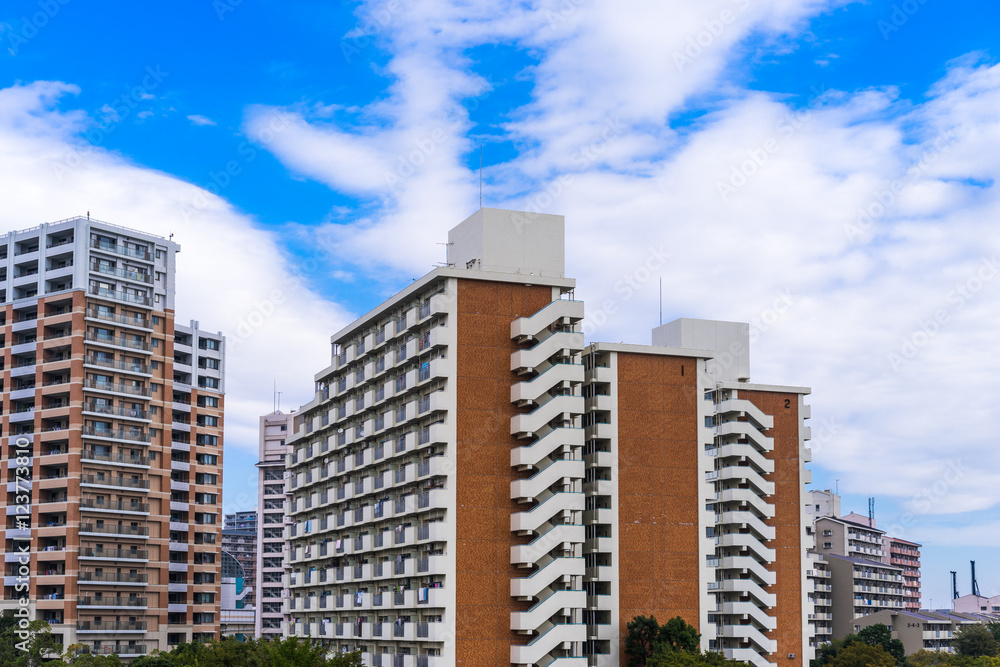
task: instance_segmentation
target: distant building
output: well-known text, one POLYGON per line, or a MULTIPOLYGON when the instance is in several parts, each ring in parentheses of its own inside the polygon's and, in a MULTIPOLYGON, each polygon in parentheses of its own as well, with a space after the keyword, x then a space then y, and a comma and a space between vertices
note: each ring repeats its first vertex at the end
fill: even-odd
POLYGON ((953 609, 955 612, 968 613, 978 613, 982 612, 995 613, 1000 613, 1000 595, 989 597, 979 596, 970 594, 953 600, 953 609))
POLYGON ((246 592, 246 606, 256 607, 256 566, 257 548, 256 511, 225 515, 225 526, 222 531, 222 550, 227 552, 239 562, 244 571, 243 579, 246 592))
POLYGON ((287 618, 286 602, 287 598, 285 548, 286 496, 285 482, 286 474, 285 459, 291 448, 285 444, 292 431, 292 422, 294 415, 277 412, 260 417, 259 435, 258 518, 256 579, 259 583, 258 604, 255 633, 259 637, 281 637, 283 624, 287 618))
POLYGON ((818 600, 824 600, 827 593, 831 595, 831 606, 827 609, 817 608, 815 618, 810 619, 817 645, 834 638, 840 638, 852 631, 852 622, 855 618, 881 611, 920 611, 920 544, 890 536, 877 528, 875 520, 853 512, 840 516, 841 498, 835 493, 825 490, 810 492, 806 512, 812 515, 815 545, 813 574, 807 577, 813 581, 813 595, 818 600), (828 629, 824 624, 828 619, 832 622, 833 635, 824 634, 828 629), (817 561, 826 562, 827 575, 817 561))
POLYGON ((930 610, 904 611, 899 612, 886 610, 855 619, 851 633, 876 624, 882 624, 892 628, 893 638, 901 640, 906 656, 923 650, 953 653, 952 641, 956 632, 963 627, 976 624, 986 624, 1000 621, 1000 614, 972 614, 930 610))
POLYGON ((854 623, 857 618, 885 610, 903 611, 903 577, 901 568, 883 564, 879 561, 860 558, 826 554, 825 558, 831 573, 833 638, 839 639, 854 631, 854 623))
POLYGON ((228 529, 249 530, 256 531, 258 524, 258 514, 256 510, 247 511, 228 514, 225 515, 224 524, 224 529, 228 529))
POLYGON ((255 611, 252 606, 246 606, 246 597, 250 591, 245 587, 246 572, 240 562, 230 553, 223 551, 222 556, 221 619, 220 631, 222 637, 233 637, 241 640, 253 636, 255 621, 255 611))
POLYGON ((920 611, 921 604, 920 544, 887 535, 883 539, 883 562, 903 569, 903 584, 904 608, 909 611, 920 611))
POLYGON ((828 563, 824 557, 811 551, 809 567, 806 573, 809 584, 807 588, 808 600, 813 606, 813 611, 808 616, 808 620, 811 630, 809 634, 812 648, 831 642, 833 638, 833 620, 831 573, 828 563))

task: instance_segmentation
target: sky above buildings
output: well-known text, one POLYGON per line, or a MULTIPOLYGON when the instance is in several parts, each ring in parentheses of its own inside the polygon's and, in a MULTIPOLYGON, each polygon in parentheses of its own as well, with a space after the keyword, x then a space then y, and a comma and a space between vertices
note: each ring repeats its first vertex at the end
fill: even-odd
POLYGON ((479 207, 481 159, 485 205, 566 215, 568 270, 588 306, 590 339, 647 343, 659 317, 659 278, 663 278, 663 321, 682 316, 747 321, 753 324, 752 376, 757 382, 811 386, 814 486, 842 491, 845 511, 863 511, 874 494, 879 525, 924 545, 924 605, 946 606, 951 569, 967 574, 969 558, 978 558, 982 592, 1000 593, 997 448, 1000 300, 997 176, 1000 172, 1000 7, 994 2, 795 0, 639 1, 630 3, 404 0, 330 3, 278 0, 205 0, 189 3, 83 3, 78 0, 6 1, 0 8, 0 226, 5 231, 80 214, 173 237, 183 246, 178 263, 178 317, 227 334, 229 342, 225 480, 226 511, 253 507, 258 415, 272 410, 275 382, 286 410, 311 399, 312 375, 329 363, 329 334, 445 259, 446 231, 479 207))

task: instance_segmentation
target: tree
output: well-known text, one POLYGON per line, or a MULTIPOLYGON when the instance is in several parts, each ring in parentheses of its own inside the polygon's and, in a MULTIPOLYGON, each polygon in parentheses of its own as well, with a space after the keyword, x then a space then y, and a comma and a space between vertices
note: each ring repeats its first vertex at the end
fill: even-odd
POLYGON ((893 656, 880 647, 867 644, 861 641, 855 641, 840 652, 829 664, 832 667, 896 667, 896 661, 893 656))
POLYGON ((701 637, 696 628, 684 621, 682 617, 678 616, 669 620, 666 625, 661 626, 657 638, 657 645, 665 645, 669 650, 700 653, 700 641, 701 637))
POLYGON ((626 623, 627 633, 624 648, 628 658, 626 667, 646 667, 648 660, 652 657, 659 632, 659 625, 654 616, 649 617, 639 616, 626 623))
POLYGON ((7 667, 36 667, 45 663, 45 656, 59 652, 60 646, 51 632, 50 626, 44 620, 28 621, 25 628, 21 628, 21 619, 16 617, 13 610, 6 610, 0 616, 0 665, 7 667))
POLYGON ((857 635, 849 634, 843 638, 834 640, 828 643, 822 645, 818 648, 816 657, 811 663, 811 667, 822 667, 829 664, 845 649, 852 644, 858 641, 857 635))
POLYGON ((923 649, 907 657, 907 662, 910 667, 948 667, 954 663, 952 654, 942 651, 931 651, 923 649))
POLYGON ((665 644, 658 644, 654 653, 647 663, 647 667, 752 667, 747 663, 728 660, 720 652, 710 651, 703 653, 669 649, 665 644))
POLYGON ((954 634, 953 646, 958 655, 966 657, 996 656, 1000 650, 1000 646, 991 631, 981 624, 972 624, 963 627, 954 634))
POLYGON ((656 651, 667 652, 692 652, 698 654, 700 650, 700 635, 695 627, 689 624, 679 616, 672 618, 664 625, 660 626, 654 617, 637 616, 626 624, 628 632, 625 642, 625 651, 628 658, 627 667, 646 667, 656 651))
POLYGON ((237 665, 241 667, 362 667, 361 652, 331 655, 328 650, 320 645, 295 638, 270 640, 250 639, 241 642, 230 638, 225 638, 220 641, 185 643, 168 653, 158 652, 135 660, 129 667, 229 667, 237 665))
POLYGON ((1000 642, 1000 622, 992 622, 986 625, 987 628, 998 642, 1000 642))
POLYGON ((880 647, 896 659, 897 664, 902 665, 906 661, 905 650, 901 641, 897 639, 892 639, 892 629, 884 624, 878 623, 862 629, 857 633, 857 639, 866 644, 872 646, 880 647))

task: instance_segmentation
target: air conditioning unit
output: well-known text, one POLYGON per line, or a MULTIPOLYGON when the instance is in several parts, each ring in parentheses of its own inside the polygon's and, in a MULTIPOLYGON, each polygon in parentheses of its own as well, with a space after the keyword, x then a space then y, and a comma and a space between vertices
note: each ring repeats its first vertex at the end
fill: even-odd
POLYGON ((789 653, 787 657, 791 660, 794 659, 795 659, 796 655, 795 653, 789 653))

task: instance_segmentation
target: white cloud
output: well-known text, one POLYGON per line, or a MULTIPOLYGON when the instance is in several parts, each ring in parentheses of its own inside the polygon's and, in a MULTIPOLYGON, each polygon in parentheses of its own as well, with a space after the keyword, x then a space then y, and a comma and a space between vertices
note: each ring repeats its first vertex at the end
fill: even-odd
POLYGON ((202 115, 192 114, 194 115, 188 115, 187 118, 193 125, 200 126, 215 126, 218 124, 216 122, 202 115))
MULTIPOLYGON (((390 53, 388 91, 356 116, 310 113, 309 108, 249 108, 246 124, 252 133, 270 113, 291 113, 290 127, 261 141, 292 170, 375 204, 375 213, 320 228, 316 236, 337 242, 341 257, 377 258, 380 266, 341 261, 339 269, 370 281, 386 274, 420 275, 438 258, 437 241, 476 206, 476 174, 462 163, 472 148, 465 136, 470 126, 459 105, 478 84, 463 56, 470 47, 502 41, 530 49, 538 63, 523 73, 535 85, 529 103, 511 111, 505 130, 519 153, 506 163, 489 167, 487 204, 566 214, 568 270, 592 313, 614 309, 597 338, 646 342, 658 313, 656 278, 633 290, 624 282, 657 246, 672 256, 663 273, 665 315, 762 321, 753 359, 755 380, 813 386, 814 428, 833 423, 832 436, 817 443, 816 465, 841 477, 841 488, 858 493, 876 492, 907 508, 958 460, 970 470, 927 510, 938 515, 994 507, 1000 499, 992 474, 1000 460, 983 431, 1000 418, 993 385, 1000 368, 993 335, 1000 327, 1000 278, 987 280, 967 296, 955 297, 956 286, 977 286, 976 276, 1000 250, 994 222, 1000 215, 996 178, 1000 175, 1000 69, 969 59, 953 64, 947 76, 917 102, 900 100, 895 89, 826 92, 805 111, 791 109, 780 98, 734 87, 723 78, 750 34, 783 49, 810 17, 843 3, 799 1, 687 3, 648 2, 624 12, 617 6, 551 2, 527 11, 521 3, 504 3, 493 23, 472 3, 430 0, 409 5, 378 28, 377 38, 390 53), (714 110, 682 137, 666 121, 701 93, 712 93, 714 110), (443 125, 448 134, 418 166, 420 140, 443 125), (766 312, 779 293, 790 293, 794 305, 774 322, 766 312), (385 182, 399 164, 414 166, 402 181, 385 182), (935 331, 927 322, 941 312, 944 319, 935 331)), ((347 101, 315 100, 317 110, 347 101)))
POLYGON ((5 192, 0 228, 5 232, 90 211, 95 218, 165 236, 172 233, 182 249, 178 257, 177 320, 184 324, 195 318, 205 330, 222 331, 228 338, 226 416, 226 452, 243 466, 233 469, 242 485, 242 476, 252 475, 258 443, 258 416, 272 411, 272 382, 284 391, 285 410, 311 399, 310 374, 329 363, 329 335, 350 319, 336 304, 321 299, 301 282, 273 235, 255 226, 253 220, 238 213, 223 200, 178 179, 129 162, 114 153, 81 143, 81 133, 93 123, 84 113, 57 111, 58 98, 77 91, 76 87, 52 81, 0 89, 0 182, 5 192))

